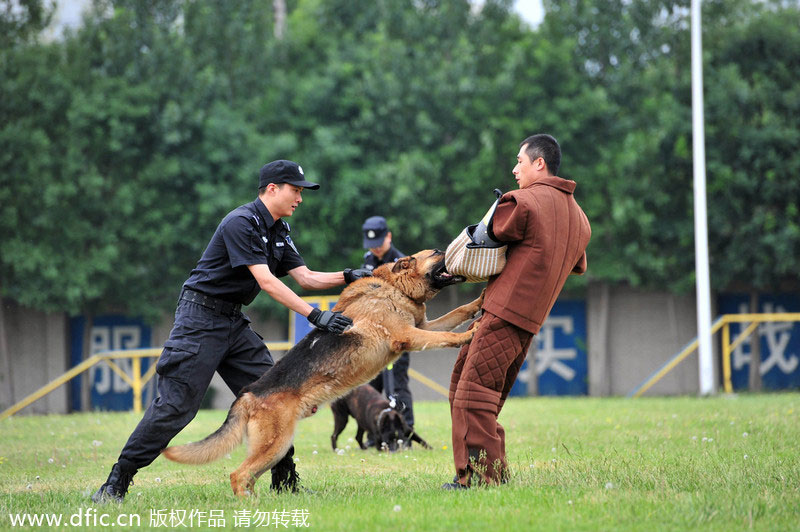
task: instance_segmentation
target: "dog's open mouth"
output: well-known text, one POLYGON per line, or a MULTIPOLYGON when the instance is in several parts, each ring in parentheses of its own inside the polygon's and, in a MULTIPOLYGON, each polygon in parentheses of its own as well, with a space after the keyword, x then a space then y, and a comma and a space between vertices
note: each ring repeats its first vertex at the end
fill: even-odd
POLYGON ((446 268, 444 260, 441 261, 432 272, 432 277, 435 287, 439 288, 453 284, 465 282, 466 278, 462 276, 449 273, 446 268))

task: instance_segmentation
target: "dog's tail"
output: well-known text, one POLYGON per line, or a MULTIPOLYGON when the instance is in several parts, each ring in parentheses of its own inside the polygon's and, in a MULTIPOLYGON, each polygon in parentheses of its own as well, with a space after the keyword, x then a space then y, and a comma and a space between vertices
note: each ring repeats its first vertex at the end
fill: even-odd
POLYGON ((204 464, 218 459, 231 451, 242 442, 249 417, 248 399, 252 396, 245 394, 236 399, 229 411, 227 417, 222 426, 213 433, 200 441, 178 446, 172 446, 165 449, 161 452, 166 458, 177 462, 189 464, 204 464))

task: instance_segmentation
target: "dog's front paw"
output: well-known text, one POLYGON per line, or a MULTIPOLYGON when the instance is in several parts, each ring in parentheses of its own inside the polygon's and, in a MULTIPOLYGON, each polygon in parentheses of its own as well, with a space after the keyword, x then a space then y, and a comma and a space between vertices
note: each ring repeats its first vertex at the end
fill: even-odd
POLYGON ((481 317, 479 317, 473 321, 469 325, 467 330, 474 330, 479 326, 481 319, 481 317))
POLYGON ((464 345, 470 343, 477 329, 476 327, 472 327, 463 333, 462 332, 462 337, 460 343, 460 345, 464 345))
POLYGON ((472 317, 475 317, 480 311, 482 307, 485 297, 486 289, 484 288, 481 293, 480 296, 473 301, 469 304, 472 312, 472 317))

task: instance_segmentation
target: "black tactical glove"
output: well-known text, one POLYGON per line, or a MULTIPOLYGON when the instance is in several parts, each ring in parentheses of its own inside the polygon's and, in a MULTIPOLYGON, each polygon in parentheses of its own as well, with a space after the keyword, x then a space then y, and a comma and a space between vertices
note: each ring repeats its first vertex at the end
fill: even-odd
POLYGON ((316 327, 337 334, 341 334, 347 326, 352 325, 352 319, 345 316, 340 312, 324 311, 314 308, 307 317, 308 321, 316 327))
POLYGON ((344 278, 346 284, 349 284, 356 280, 360 279, 364 277, 368 277, 372 276, 372 271, 364 268, 362 269, 353 269, 347 268, 343 270, 344 278))

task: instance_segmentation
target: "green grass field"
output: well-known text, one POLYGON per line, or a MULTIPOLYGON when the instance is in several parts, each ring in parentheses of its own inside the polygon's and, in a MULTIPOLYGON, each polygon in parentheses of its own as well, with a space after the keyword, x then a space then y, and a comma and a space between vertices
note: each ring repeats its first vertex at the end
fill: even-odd
MULTIPOLYGON (((755 530, 772 531, 800 530, 800 397, 799 393, 705 398, 649 398, 641 399, 543 398, 509 399, 501 415, 513 476, 510 483, 500 488, 481 488, 453 493, 438 488, 452 477, 449 412, 445 402, 416 403, 417 429, 435 448, 431 451, 418 449, 390 454, 359 450, 353 440, 356 425, 352 419, 338 443, 351 448, 337 455, 330 448, 332 417, 328 407, 301 423, 295 442, 299 469, 303 482, 314 494, 276 495, 270 492, 268 474, 256 485, 257 494, 244 500, 233 497, 227 477, 245 456, 242 445, 228 458, 203 466, 186 466, 159 459, 138 474, 125 503, 97 507, 88 502, 90 494, 100 485, 138 419, 135 414, 99 413, 37 417, 18 417, 0 422, 0 530, 45 529, 210 529, 215 527, 261 530, 424 531, 444 530, 475 531, 755 530), (10 520, 24 514, 54 514, 62 517, 62 525, 23 526, 10 520), (101 527, 102 519, 117 526, 101 527)), ((203 411, 175 440, 180 443, 197 440, 215 430, 226 416, 224 411, 203 411)))

